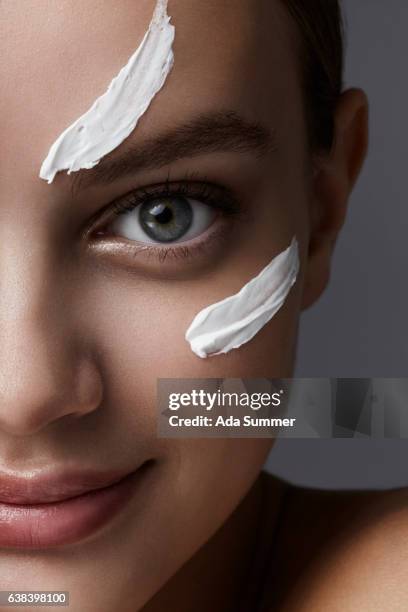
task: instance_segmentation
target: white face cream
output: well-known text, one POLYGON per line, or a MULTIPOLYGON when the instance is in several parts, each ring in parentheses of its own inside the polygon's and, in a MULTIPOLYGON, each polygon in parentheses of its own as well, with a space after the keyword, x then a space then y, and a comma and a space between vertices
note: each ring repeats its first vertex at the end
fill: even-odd
POLYGON ((170 18, 167 13, 168 0, 158 0, 150 25, 140 45, 128 62, 111 82, 106 92, 95 101, 91 108, 64 131, 51 147, 48 154, 41 167, 39 176, 50 184, 58 171, 65 170, 71 172, 94 167, 102 158, 120 145, 134 130, 140 117, 145 113, 154 97, 164 84, 174 62, 172 47, 175 35, 175 28, 170 23, 170 18))
POLYGON ((224 353, 239 347, 253 338, 280 309, 296 280, 300 265, 297 239, 294 237, 289 247, 277 256, 254 278, 250 281, 237 293, 205 308, 197 314, 187 331, 185 337, 190 344, 192 351, 201 358, 224 353))

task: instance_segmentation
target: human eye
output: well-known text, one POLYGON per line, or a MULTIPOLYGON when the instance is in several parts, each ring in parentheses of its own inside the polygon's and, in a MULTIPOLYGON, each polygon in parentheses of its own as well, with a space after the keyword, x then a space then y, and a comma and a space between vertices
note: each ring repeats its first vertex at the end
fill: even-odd
POLYGON ((117 218, 111 223, 110 228, 114 235, 142 243, 151 244, 179 243, 197 237, 210 227, 217 215, 216 209, 203 202, 184 194, 165 194, 153 196, 138 204, 136 197, 130 197, 127 202, 116 205, 117 218))
POLYGON ((216 239, 220 240, 231 228, 232 218, 240 212, 241 208, 235 196, 225 187, 207 182, 190 181, 168 182, 132 191, 126 195, 117 199, 105 208, 90 234, 96 248, 103 247, 104 255, 118 256, 130 259, 129 263, 157 260, 162 264, 173 259, 192 260, 202 260, 208 250, 216 248, 216 239))

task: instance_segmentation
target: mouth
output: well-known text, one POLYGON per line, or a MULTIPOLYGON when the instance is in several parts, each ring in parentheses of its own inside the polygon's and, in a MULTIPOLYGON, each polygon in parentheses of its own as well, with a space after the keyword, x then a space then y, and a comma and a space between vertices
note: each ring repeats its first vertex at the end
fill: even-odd
POLYGON ((91 535, 107 524, 127 506, 138 489, 142 487, 153 462, 150 460, 145 462, 134 471, 126 474, 93 472, 80 472, 56 475, 42 474, 24 478, 0 474, 0 548, 47 548, 75 543, 91 535))

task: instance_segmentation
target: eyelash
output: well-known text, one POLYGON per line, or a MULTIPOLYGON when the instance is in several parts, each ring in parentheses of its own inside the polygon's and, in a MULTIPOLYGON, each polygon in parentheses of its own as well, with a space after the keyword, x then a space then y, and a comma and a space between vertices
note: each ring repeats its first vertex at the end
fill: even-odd
MULTIPOLYGON (((104 230, 113 220, 111 215, 121 215, 131 212, 140 205, 159 198, 179 196, 199 200, 221 212, 224 217, 234 218, 242 214, 242 207, 235 195, 227 188, 211 182, 207 182, 205 177, 198 181, 196 176, 191 175, 182 180, 171 183, 168 178, 165 183, 134 190, 112 202, 103 210, 102 215, 105 221, 100 229, 96 231, 96 236, 107 236, 104 230)), ((156 256, 161 264, 166 258, 183 259, 193 256, 196 251, 200 250, 212 241, 208 239, 205 243, 199 243, 192 247, 188 246, 189 241, 182 243, 176 243, 176 246, 154 246, 145 244, 141 245, 136 243, 132 247, 135 256, 142 251, 150 255, 156 256)))
POLYGON ((122 214, 134 210, 137 206, 157 198, 162 198, 178 196, 188 197, 198 199, 215 208, 219 209, 228 214, 234 214, 240 211, 240 207, 234 196, 224 187, 212 183, 201 181, 194 182, 185 180, 179 182, 173 183, 168 179, 165 184, 161 184, 143 188, 136 191, 133 191, 117 200, 112 203, 112 209, 115 214, 122 214))

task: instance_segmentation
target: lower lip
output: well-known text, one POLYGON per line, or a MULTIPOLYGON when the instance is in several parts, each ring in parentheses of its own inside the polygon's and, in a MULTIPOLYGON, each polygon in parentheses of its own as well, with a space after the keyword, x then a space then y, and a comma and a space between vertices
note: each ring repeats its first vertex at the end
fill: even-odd
POLYGON ((23 505, 0 503, 0 547, 32 549, 40 549, 71 544, 90 536, 109 522, 123 509, 133 496, 135 489, 139 484, 145 470, 143 466, 117 483, 108 487, 88 492, 82 495, 58 502, 53 502, 41 504, 23 505))

